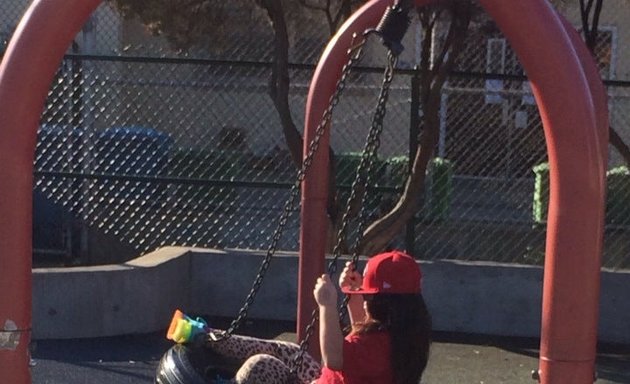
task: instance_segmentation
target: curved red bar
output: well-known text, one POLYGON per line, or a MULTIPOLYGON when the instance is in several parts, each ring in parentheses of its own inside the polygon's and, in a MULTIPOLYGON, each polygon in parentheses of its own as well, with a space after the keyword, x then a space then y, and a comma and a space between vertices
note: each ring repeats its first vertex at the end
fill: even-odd
MULTIPOLYGON (((585 332, 588 324, 593 325, 581 347, 584 354, 588 354, 588 359, 584 367, 584 373, 575 372, 575 361, 564 362, 565 357, 575 357, 576 353, 570 350, 577 346, 572 343, 565 343, 560 341, 564 337, 571 337, 570 332, 578 332, 572 329, 563 334, 559 331, 565 329, 567 317, 577 320, 568 313, 558 315, 558 311, 569 310, 558 306, 543 312, 543 324, 549 323, 548 327, 543 327, 543 333, 541 337, 541 355, 540 368, 541 380, 546 383, 568 382, 589 382, 593 380, 597 335, 596 336, 599 311, 598 304, 591 304, 599 300, 600 273, 593 273, 589 285, 593 291, 593 296, 589 296, 590 304, 595 306, 592 311, 584 313, 585 318, 580 321, 585 332), (576 374, 583 374, 580 378, 572 377, 576 374), (546 328, 549 335, 545 335, 546 328)), ((600 172, 605 176, 608 150, 608 111, 606 91, 601 80, 599 71, 591 54, 576 30, 563 16, 558 15, 572 43, 586 77, 595 110, 595 115, 598 137, 597 143, 603 160, 600 165, 600 172)), ((601 208, 599 220, 593 215, 592 221, 599 224, 597 249, 601 250, 603 246, 604 210, 601 208)), ((601 264, 601 251, 597 254, 586 255, 593 269, 598 268, 601 264)), ((600 180, 599 188, 605 192, 606 188, 605 177, 600 180)), ((553 294, 553 287, 550 283, 547 287, 551 286, 547 295, 553 294)))
MULTIPOLYGON (((572 41, 552 7, 545 0, 534 0, 526 2, 507 2, 503 0, 480 0, 481 4, 496 21, 519 57, 529 77, 543 121, 549 154, 551 187, 545 271, 541 356, 541 379, 544 384, 591 384, 593 379, 598 306, 605 168, 605 133, 601 133, 605 111, 598 96, 593 100, 591 90, 596 91, 597 81, 589 70, 585 73, 572 41)), ((322 271, 327 227, 325 205, 326 200, 328 151, 320 151, 302 187, 303 192, 298 321, 298 332, 300 336, 315 304, 310 294, 313 282, 322 271)), ((343 26, 329 44, 319 63, 312 81, 307 101, 305 131, 305 146, 312 138, 348 56, 346 50, 350 43, 352 34, 376 26, 385 8, 393 1, 373 0, 361 8, 343 26)), ((325 135, 321 142, 321 147, 329 146, 329 136, 325 135)), ((416 0, 416 6, 427 5, 430 1, 416 0)))
MULTIPOLYGON (((543 294, 540 369, 541 383, 593 383, 595 352, 599 295, 599 279, 604 190, 605 164, 596 123, 595 108, 587 78, 573 44, 562 23, 551 6, 545 2, 514 2, 509 6, 502 5, 486 7, 510 41, 529 77, 540 111, 546 136, 550 166, 550 195, 543 294)), ((484 6, 490 1, 481 1, 484 6)))
POLYGON ((6 328, 13 329, 8 338, 20 338, 17 346, 11 343, 0 346, 0 371, 3 382, 19 384, 30 383, 29 352, 31 321, 32 216, 33 164, 37 128, 47 93, 64 54, 70 43, 92 11, 98 6, 101 0, 80 0, 46 1, 41 0, 33 2, 18 26, 8 47, 0 67, 0 254, 2 260, 0 271, 0 332, 6 328))
MULTIPOLYGON (((591 383, 595 353, 597 305, 599 290, 599 266, 603 210, 605 154, 604 112, 599 84, 580 49, 575 53, 572 43, 579 46, 574 37, 568 36, 552 8, 542 0, 533 0, 525 4, 495 0, 481 0, 482 4, 495 19, 517 53, 530 78, 543 120, 551 165, 551 188, 544 290, 543 329, 541 351, 541 377, 543 383, 591 383), (570 103, 563 98, 571 94, 570 103)), ((41 1, 33 3, 17 30, 0 68, 0 152, 0 252, 7 260, 0 272, 0 326, 11 328, 13 323, 20 338, 16 349, 0 346, 0 372, 8 372, 7 380, 19 384, 30 382, 27 345, 29 341, 31 290, 30 286, 32 165, 37 124, 50 83, 65 50, 83 23, 101 1, 97 0, 69 0, 62 2, 41 1)), ((319 151, 309 175, 303 186, 303 225, 301 235, 299 331, 314 305, 310 297, 313 281, 323 270, 326 230, 327 151, 319 151)), ((319 64, 310 89, 307 107, 305 142, 311 140, 347 56, 346 49, 353 33, 375 26, 389 1, 374 0, 363 7, 346 23, 329 45, 319 64)), ((320 146, 329 145, 327 135, 320 146)), ((420 6, 430 1, 419 1, 415 3, 420 6)))

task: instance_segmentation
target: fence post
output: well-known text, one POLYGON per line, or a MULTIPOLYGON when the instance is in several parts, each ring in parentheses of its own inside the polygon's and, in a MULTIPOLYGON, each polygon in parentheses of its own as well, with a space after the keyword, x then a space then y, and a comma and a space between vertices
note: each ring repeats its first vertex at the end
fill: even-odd
MULTIPOLYGON (((410 106, 409 153, 408 174, 410 174, 418 147, 419 125, 420 121, 419 110, 421 106, 420 101, 420 70, 419 66, 415 66, 414 73, 411 78, 411 101, 410 106)), ((415 233, 416 217, 414 213, 409 219, 406 226, 405 245, 406 250, 411 254, 415 254, 415 233)))

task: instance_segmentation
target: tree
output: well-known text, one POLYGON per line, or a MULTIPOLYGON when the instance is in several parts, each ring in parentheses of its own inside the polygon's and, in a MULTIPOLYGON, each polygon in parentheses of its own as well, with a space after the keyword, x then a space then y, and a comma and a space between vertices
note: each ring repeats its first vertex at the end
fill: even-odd
MULTIPOLYGON (((238 0, 227 2, 220 0, 191 0, 184 4, 176 0, 154 0, 148 3, 142 0, 112 0, 125 15, 136 15, 155 33, 163 34, 174 47, 186 49, 210 39, 216 41, 225 33, 226 23, 259 23, 266 20, 273 29, 274 48, 273 69, 269 81, 269 93, 280 119, 286 143, 294 163, 299 167, 302 157, 303 139, 294 122, 289 105, 289 51, 292 39, 301 24, 315 15, 323 16, 328 27, 328 33, 333 34, 341 24, 365 0, 257 0, 253 2, 238 0)), ((420 134, 417 138, 417 151, 411 155, 412 165, 402 193, 392 209, 367 227, 357 251, 362 254, 372 254, 385 248, 401 231, 418 210, 421 201, 427 167, 439 140, 439 118, 442 89, 462 50, 472 20, 478 15, 482 14, 481 9, 470 0, 447 0, 416 9, 422 27, 421 58, 419 65, 421 79, 418 90, 421 96, 420 119, 420 134), (434 45, 436 35, 445 32, 440 47, 434 45)), ((598 23, 602 0, 589 0, 587 4, 580 0, 582 15, 590 15, 593 11, 593 16, 583 29, 592 48, 597 39, 598 23)), ((328 206, 328 214, 332 229, 339 227, 341 205, 337 199, 333 151, 329 148, 331 156, 330 188, 328 206)), ((335 244, 335 231, 331 229, 329 242, 335 244)), ((624 147, 630 157, 630 150, 620 144, 614 144, 623 153, 624 147)))
POLYGON ((173 48, 179 51, 186 51, 195 46, 205 49, 214 50, 221 50, 221 44, 225 39, 226 29, 230 27, 230 23, 243 23, 249 25, 260 22, 263 18, 256 8, 248 6, 249 1, 243 0, 224 1, 210 0, 188 0, 184 2, 173 0, 153 0, 149 1, 137 0, 110 0, 123 16, 130 18, 137 17, 153 35, 163 36, 173 48))
MULTIPOLYGON (((301 167, 303 155, 303 139, 296 127, 292 118, 288 100, 290 83, 288 62, 289 50, 289 33, 286 21, 287 13, 302 15, 304 13, 296 9, 295 3, 290 1, 286 3, 291 10, 287 11, 285 4, 280 0, 257 0, 259 5, 266 10, 274 30, 275 52, 273 69, 269 88, 270 94, 280 118, 282 124, 284 137, 295 165, 301 167)), ((327 213, 330 220, 329 244, 335 244, 338 240, 336 236, 336 230, 342 217, 339 213, 341 208, 337 193, 335 181, 336 177, 335 156, 333 149, 328 147, 330 160, 329 173, 329 185, 327 209, 327 213)), ((329 22, 330 34, 334 33, 334 28, 350 15, 356 0, 341 0, 337 2, 327 0, 325 6, 318 5, 316 1, 309 3, 304 0, 299 3, 305 5, 311 9, 322 11, 326 14, 329 22), (331 15, 335 3, 339 5, 333 20, 331 15)), ((293 17, 294 22, 300 19, 293 17)))
MULTIPOLYGON (((459 53, 462 49, 465 36, 474 8, 470 0, 454 0, 443 2, 437 5, 417 9, 423 28, 423 41, 422 58, 420 67, 423 74, 420 86, 423 116, 423 133, 418 139, 420 144, 414 156, 413 166, 401 197, 393 209, 368 227, 363 235, 363 240, 356 251, 362 254, 372 254, 385 248, 418 210, 419 202, 418 198, 422 193, 428 163, 434 155, 434 149, 439 139, 439 113, 442 88, 448 75, 452 71, 459 53), (445 13, 450 21, 447 34, 440 54, 431 63, 432 51, 431 47, 438 21, 445 13)), ((323 2, 300 0, 301 4, 309 9, 320 11, 325 14, 332 35, 342 21, 350 15, 356 5, 363 1, 344 0, 335 8, 330 0, 323 2)), ((342 218, 339 214, 340 206, 335 188, 334 154, 331 149, 331 176, 328 209, 328 213, 331 224, 331 230, 329 234, 329 245, 340 241, 344 243, 346 239, 336 239, 336 231, 342 218)), ((279 6, 268 13, 271 19, 281 19, 279 6)), ((356 215, 357 208, 350 210, 356 215)), ((280 36, 276 30, 276 40, 280 36)), ((361 196, 365 191, 358 191, 361 196)), ((348 250, 343 245, 341 249, 348 250)), ((360 196, 356 200, 361 200, 360 196)))
MULTIPOLYGON (((421 87, 423 124, 419 144, 409 176, 399 201, 391 211, 368 227, 358 251, 367 255, 385 247, 400 231, 417 210, 423 186, 427 166, 439 137, 439 112, 441 89, 461 49, 470 19, 472 5, 470 0, 453 0, 442 2, 438 5, 417 9, 423 28, 423 43, 421 67, 422 77, 421 87), (438 21, 445 14, 450 21, 447 36, 437 60, 431 61, 431 45, 438 21)), ((212 41, 216 50, 216 42, 221 40, 228 22, 235 23, 234 17, 243 23, 260 22, 260 13, 245 0, 226 2, 219 0, 191 0, 184 4, 176 0, 155 0, 148 2, 141 0, 112 0, 124 16, 137 16, 155 34, 163 35, 175 49, 186 50, 197 45, 204 46, 203 42, 212 41)), ((295 125, 289 106, 288 99, 290 82, 288 61, 291 32, 287 23, 287 14, 305 16, 304 9, 324 15, 331 35, 364 0, 301 0, 297 2, 277 0, 258 0, 254 3, 265 12, 274 32, 274 57, 272 74, 269 83, 269 94, 279 115, 285 139, 295 165, 301 164, 303 140, 295 125)), ((341 217, 335 182, 334 152, 330 149, 331 156, 330 186, 328 212, 332 228, 338 228, 341 217)), ((335 231, 331 231, 331 244, 337 241, 335 231)))
POLYGON ((317 0, 300 0, 299 4, 294 1, 272 0, 257 0, 253 2, 245 0, 224 1, 220 0, 190 0, 184 3, 177 0, 111 0, 119 11, 126 17, 138 17, 145 26, 154 34, 164 36, 175 49, 184 51, 194 47, 216 50, 220 42, 228 38, 229 28, 233 29, 235 25, 246 25, 249 29, 262 21, 264 13, 274 32, 274 61, 269 83, 269 94, 279 115, 286 141, 293 160, 299 166, 302 158, 302 138, 296 127, 288 103, 290 81, 289 74, 289 53, 291 32, 287 20, 287 14, 292 15, 291 23, 299 26, 308 16, 296 9, 300 7, 323 12, 328 16, 330 28, 335 28, 350 15, 357 4, 366 0, 326 0, 325 4, 317 0))
MULTIPOLYGON (((467 0, 449 2, 444 8, 428 7, 418 10, 423 29, 423 43, 421 69, 423 76, 421 85, 422 109, 424 118, 418 151, 416 152, 411 173, 405 185, 404 191, 395 207, 382 218, 374 222, 365 232, 361 252, 366 255, 383 249, 392 238, 401 231, 405 224, 417 210, 418 198, 421 194, 428 161, 433 157, 433 151, 439 139, 439 124, 438 117, 441 88, 459 53, 465 32, 476 10, 467 0), (430 43, 435 29, 435 22, 443 10, 450 12, 450 23, 448 36, 432 69, 429 64, 430 43)), ((579 0, 582 30, 586 44, 597 61, 597 49, 600 16, 603 8, 603 0, 579 0)), ((626 162, 630 165, 630 149, 613 127, 609 126, 609 142, 619 152, 626 162)), ((561 5, 567 5, 568 1, 560 1, 561 5)))
POLYGON ((420 89, 422 114, 421 127, 416 153, 412 154, 413 160, 409 175, 400 198, 391 211, 373 223, 366 229, 360 248, 361 254, 372 254, 385 248, 404 227, 417 211, 423 190, 428 163, 433 157, 439 138, 439 117, 442 88, 454 66, 463 46, 471 19, 476 9, 470 0, 453 0, 417 9, 422 28, 422 45, 419 69, 421 74, 420 89), (447 33, 440 50, 432 61, 432 44, 441 18, 447 21, 447 33))
MULTIPOLYGON (((260 12, 263 11, 274 32, 274 57, 272 71, 269 81, 269 93, 281 122, 284 137, 292 159, 297 167, 301 167, 303 139, 294 122, 289 105, 289 90, 290 86, 289 67, 289 50, 292 33, 287 22, 287 15, 292 15, 291 22, 297 30, 309 15, 305 13, 304 9, 316 12, 323 12, 327 17, 330 35, 350 15, 355 8, 367 0, 300 0, 299 2, 278 0, 257 0, 253 2, 245 0, 236 0, 228 2, 221 0, 191 0, 183 4, 177 0, 153 0, 149 2, 142 0, 110 0, 124 17, 137 17, 154 34, 163 36, 175 49, 183 51, 196 47, 217 50, 217 42, 224 40, 227 28, 238 23, 249 27, 261 21, 260 12)), ((339 206, 336 196, 334 157, 334 152, 329 148, 331 161, 328 215, 333 223, 339 220, 339 206)))
POLYGON ((297 0, 304 8, 324 13, 329 29, 330 36, 334 34, 343 21, 349 17, 357 6, 363 4, 366 0, 345 0, 334 2, 336 1, 324 0, 297 0))

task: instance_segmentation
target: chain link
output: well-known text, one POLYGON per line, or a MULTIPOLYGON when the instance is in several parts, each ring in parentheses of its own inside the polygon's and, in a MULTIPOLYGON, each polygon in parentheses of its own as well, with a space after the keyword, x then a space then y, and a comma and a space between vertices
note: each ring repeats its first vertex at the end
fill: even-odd
POLYGON ((212 341, 220 341, 228 338, 240 327, 247 316, 248 309, 253 303, 263 281, 265 274, 276 251, 277 246, 282 236, 290 214, 295 209, 295 203, 299 195, 301 184, 312 164, 322 138, 331 121, 334 108, 338 103, 352 68, 362 58, 365 38, 355 44, 356 34, 353 37, 353 43, 348 51, 349 59, 347 63, 343 66, 341 75, 336 85, 336 89, 330 99, 328 106, 324 112, 320 124, 317 126, 313 140, 309 144, 308 151, 302 163, 301 169, 297 173, 296 180, 290 191, 290 196, 285 205, 265 256, 259 268, 258 272, 251 289, 244 303, 237 316, 231 323, 227 330, 219 333, 211 333, 210 337, 212 341))

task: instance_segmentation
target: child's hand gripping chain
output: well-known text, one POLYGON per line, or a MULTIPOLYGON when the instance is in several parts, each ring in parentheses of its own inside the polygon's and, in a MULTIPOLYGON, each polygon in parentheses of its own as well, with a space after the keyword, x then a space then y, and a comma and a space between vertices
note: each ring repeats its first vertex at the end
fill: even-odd
POLYGON ((210 330, 210 328, 206 322, 206 321, 200 318, 193 319, 187 316, 179 310, 176 310, 171 321, 167 334, 167 338, 179 344, 188 343, 193 342, 198 335, 206 335, 210 330))

